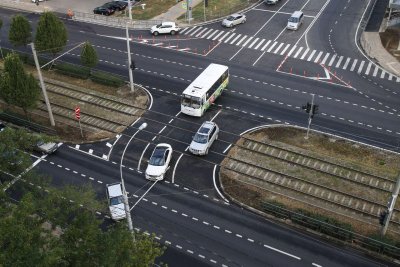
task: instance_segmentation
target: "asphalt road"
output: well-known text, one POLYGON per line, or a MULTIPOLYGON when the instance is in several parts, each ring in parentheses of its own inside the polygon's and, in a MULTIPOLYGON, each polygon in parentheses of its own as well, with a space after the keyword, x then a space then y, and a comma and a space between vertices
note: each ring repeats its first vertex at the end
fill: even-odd
MULTIPOLYGON (((143 85, 152 97, 151 106, 142 118, 124 131, 123 135, 107 141, 77 146, 64 144, 57 153, 48 157, 34 168, 51 176, 55 185, 90 183, 98 193, 99 198, 105 199, 105 184, 119 181, 119 166, 123 149, 128 148, 123 161, 123 172, 132 205, 151 185, 144 178, 143 170, 154 146, 162 142, 170 143, 174 150, 171 167, 164 182, 159 182, 132 212, 136 230, 155 233, 168 250, 163 259, 172 266, 381 266, 381 262, 371 259, 359 252, 325 243, 316 237, 276 224, 225 201, 217 190, 218 166, 231 146, 243 132, 257 126, 283 123, 306 126, 308 116, 301 108, 314 94, 320 113, 314 117, 312 128, 331 133, 391 150, 400 152, 399 96, 400 92, 398 80, 376 67, 359 51, 355 41, 360 32, 358 25, 369 2, 363 1, 281 1, 278 5, 270 7, 260 4, 247 12, 248 22, 233 29, 223 29, 219 22, 182 30, 181 35, 152 37, 147 31, 131 31, 131 50, 137 66, 134 75, 135 82, 143 85), (202 118, 194 118, 180 114, 180 93, 212 62, 230 66, 230 86, 202 118), (221 132, 209 155, 202 157, 192 156, 186 151, 192 136, 204 120, 213 120, 220 126, 221 132), (285 30, 286 21, 292 12, 301 9, 306 14, 305 21, 301 28, 295 32, 285 30), (128 147, 128 141, 142 122, 148 122, 148 127, 138 133, 128 147)), ((88 39, 95 47, 101 60, 97 68, 127 77, 126 43, 124 30, 65 20, 69 32, 68 49, 88 39)), ((1 46, 10 47, 6 30, 13 12, 0 10, 4 23, 1 33, 1 46)), ((79 63, 79 49, 63 57, 64 61, 79 63)), ((38 15, 28 14, 29 19, 36 25, 38 15)), ((107 220, 107 212, 102 214, 107 220)))

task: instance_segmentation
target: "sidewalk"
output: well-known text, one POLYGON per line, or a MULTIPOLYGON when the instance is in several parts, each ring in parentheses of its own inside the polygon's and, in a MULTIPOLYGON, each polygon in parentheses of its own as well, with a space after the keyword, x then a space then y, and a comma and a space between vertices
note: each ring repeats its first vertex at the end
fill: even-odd
MULTIPOLYGON (((182 1, 177 2, 177 4, 172 7, 166 12, 153 18, 155 20, 172 21, 176 21, 177 19, 178 18, 183 15, 187 12, 186 8, 183 7, 186 6, 186 0, 184 0, 182 1)), ((203 2, 203 0, 191 0, 191 6, 193 7, 203 2)))

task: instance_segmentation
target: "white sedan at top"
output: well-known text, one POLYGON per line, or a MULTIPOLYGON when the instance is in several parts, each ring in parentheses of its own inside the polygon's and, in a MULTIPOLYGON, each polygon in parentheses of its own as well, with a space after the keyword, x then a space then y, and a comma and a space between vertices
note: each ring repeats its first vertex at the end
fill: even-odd
POLYGON ((246 21, 246 16, 243 14, 235 13, 226 18, 222 21, 222 26, 228 27, 232 27, 236 25, 245 23, 246 21))
POLYGON ((164 143, 159 143, 155 148, 150 158, 145 174, 146 179, 153 180, 153 181, 158 180, 163 180, 166 173, 169 168, 169 166, 171 159, 173 150, 172 149, 171 145, 164 143))

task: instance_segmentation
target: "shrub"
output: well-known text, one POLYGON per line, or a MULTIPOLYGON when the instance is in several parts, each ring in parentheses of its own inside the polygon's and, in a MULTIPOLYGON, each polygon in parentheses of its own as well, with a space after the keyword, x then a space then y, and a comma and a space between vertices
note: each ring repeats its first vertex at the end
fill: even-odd
POLYGON ((55 67, 56 71, 62 74, 67 75, 73 77, 84 79, 88 79, 90 75, 90 71, 88 68, 80 66, 67 63, 62 63, 55 65, 55 67))
POLYGON ((97 83, 114 87, 119 87, 123 85, 124 84, 124 80, 121 78, 116 76, 109 73, 102 72, 96 71, 98 72, 93 72, 90 77, 91 80, 97 83))

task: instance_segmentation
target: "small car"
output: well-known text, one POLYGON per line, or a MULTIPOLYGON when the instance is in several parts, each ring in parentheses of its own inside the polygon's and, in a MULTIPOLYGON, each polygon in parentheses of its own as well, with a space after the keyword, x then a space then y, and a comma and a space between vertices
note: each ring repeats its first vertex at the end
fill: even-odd
POLYGON ((179 32, 181 28, 174 22, 163 22, 160 24, 152 26, 150 30, 151 34, 156 36, 160 34, 169 34, 174 35, 179 32))
POLYGON ((233 14, 226 18, 222 21, 222 26, 228 27, 229 28, 239 24, 242 24, 246 22, 246 16, 243 14, 235 13, 237 14, 233 14))
POLYGON ((5 130, 6 127, 4 123, 2 122, 0 122, 0 131, 1 133, 4 129, 5 130))
POLYGON ((112 219, 117 221, 125 218, 126 216, 124 204, 124 199, 123 195, 122 184, 120 183, 115 183, 113 184, 108 184, 106 185, 107 189, 106 191, 107 195, 109 208, 111 216, 112 219))
POLYGON ((112 1, 114 2, 108 2, 102 5, 102 7, 104 7, 115 11, 119 11, 124 10, 127 6, 128 5, 124 3, 120 3, 116 1, 112 1))
POLYGON ((198 155, 207 155, 211 146, 212 145, 214 141, 218 139, 219 129, 219 128, 216 123, 215 123, 211 121, 205 121, 194 136, 192 141, 189 147, 189 151, 193 154, 198 155))
POLYGON ((273 5, 277 4, 280 0, 264 0, 264 3, 267 5, 273 5))
POLYGON ((94 14, 99 14, 108 16, 113 14, 115 11, 111 9, 109 9, 105 7, 96 7, 93 11, 94 14))
POLYGON ((155 148, 149 160, 147 168, 145 172, 145 175, 146 179, 155 181, 158 180, 163 180, 166 173, 169 168, 169 165, 172 157, 172 153, 173 151, 171 145, 164 143, 159 143, 155 148))
POLYGON ((55 152, 58 148, 58 147, 57 143, 49 142, 44 142, 43 140, 39 140, 36 144, 36 145, 34 149, 35 150, 44 154, 51 154, 55 152))

